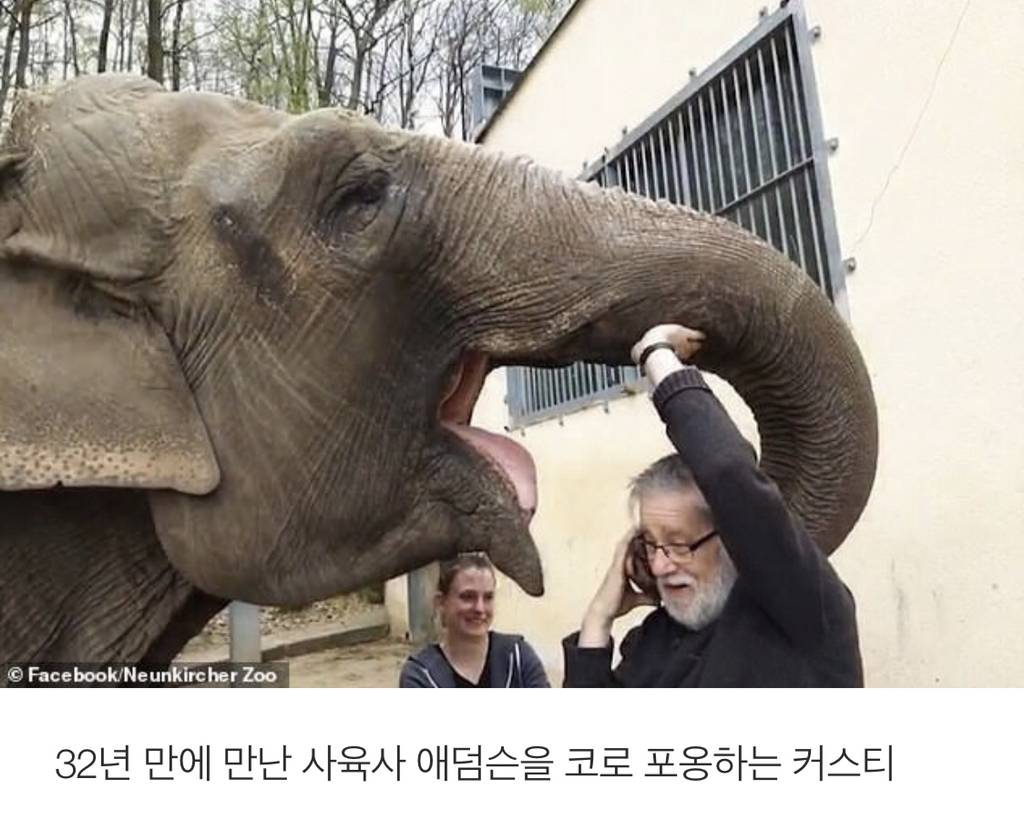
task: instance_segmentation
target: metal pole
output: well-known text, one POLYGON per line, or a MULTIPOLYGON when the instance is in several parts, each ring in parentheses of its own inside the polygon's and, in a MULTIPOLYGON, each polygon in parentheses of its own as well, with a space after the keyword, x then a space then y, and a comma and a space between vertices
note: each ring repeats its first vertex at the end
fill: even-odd
POLYGON ((235 662, 260 662, 262 658, 260 639, 260 606, 238 601, 232 601, 229 606, 230 661, 235 662))
POLYGON ((436 587, 437 575, 435 566, 426 566, 409 572, 407 576, 409 639, 414 643, 420 644, 437 640, 437 635, 434 620, 434 612, 433 599, 436 587))

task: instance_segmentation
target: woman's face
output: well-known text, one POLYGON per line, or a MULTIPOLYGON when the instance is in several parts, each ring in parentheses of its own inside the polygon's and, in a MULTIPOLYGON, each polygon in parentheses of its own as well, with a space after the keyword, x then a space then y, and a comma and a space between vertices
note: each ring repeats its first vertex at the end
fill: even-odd
POLYGON ((495 579, 492 572, 484 568, 470 567, 459 570, 455 576, 447 594, 439 595, 438 602, 443 622, 449 636, 465 636, 478 637, 487 634, 493 619, 494 607, 495 579))

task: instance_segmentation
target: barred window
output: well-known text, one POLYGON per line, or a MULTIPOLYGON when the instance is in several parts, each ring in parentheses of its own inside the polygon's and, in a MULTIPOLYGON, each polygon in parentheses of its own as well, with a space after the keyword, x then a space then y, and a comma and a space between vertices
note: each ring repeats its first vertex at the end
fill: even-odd
MULTIPOLYGON (((809 52, 809 36, 800 3, 790 3, 761 21, 755 29, 596 162, 587 167, 581 178, 606 186, 618 186, 636 194, 685 205, 733 220, 785 253, 835 302, 845 288, 826 164, 827 153, 809 52)), ((507 400, 513 429, 636 390, 639 374, 635 368, 579 364, 559 369, 509 367, 507 400)))

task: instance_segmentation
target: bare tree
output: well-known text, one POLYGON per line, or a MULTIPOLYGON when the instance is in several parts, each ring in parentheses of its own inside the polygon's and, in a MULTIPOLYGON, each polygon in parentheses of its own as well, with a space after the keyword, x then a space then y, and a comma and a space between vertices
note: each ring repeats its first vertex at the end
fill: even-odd
POLYGON ((339 53, 339 32, 341 24, 337 0, 327 3, 327 21, 326 25, 327 37, 326 59, 325 66, 318 83, 318 102, 320 107, 330 106, 334 100, 334 93, 337 76, 337 65, 339 53))
POLYGON ((78 58, 78 46, 75 13, 73 13, 71 0, 64 0, 64 21, 66 34, 64 64, 64 77, 67 78, 67 68, 70 60, 75 77, 80 74, 80 68, 78 58))
POLYGON ((396 0, 339 0, 343 21, 347 26, 352 42, 350 93, 344 107, 355 110, 363 103, 364 109, 363 90, 365 80, 366 62, 375 46, 385 33, 381 28, 387 14, 395 4, 396 0))
POLYGON ((31 17, 36 0, 21 0, 19 7, 19 15, 18 26, 19 40, 18 53, 15 72, 15 88, 27 88, 26 82, 30 51, 30 41, 31 17))
MULTIPOLYGON (((103 0, 103 13, 99 37, 97 56, 97 69, 98 73, 102 73, 107 70, 108 48, 109 39, 114 0, 103 0)), ((66 7, 70 9, 69 0, 66 0, 66 7)))
POLYGON ((435 16, 439 8, 436 0, 403 0, 403 41, 399 56, 397 75, 398 89, 398 124, 404 128, 412 129, 416 128, 417 102, 427 81, 437 56, 440 31, 435 16))
POLYGON ((453 137, 459 127, 463 140, 468 136, 464 113, 466 107, 466 90, 469 72, 481 61, 481 31, 490 14, 491 0, 451 0, 441 23, 439 72, 436 81, 437 90, 435 97, 443 131, 447 137, 453 137))
MULTIPOLYGON (((138 23, 139 7, 140 0, 131 0, 131 9, 129 19, 129 23, 128 36, 126 50, 126 62, 122 62, 122 68, 130 72, 133 70, 134 46, 135 31, 138 23)), ((121 58, 124 59, 124 53, 121 58)))
POLYGON ((275 51, 275 40, 271 19, 275 11, 273 0, 235 0, 221 6, 215 18, 215 69, 214 90, 237 92, 246 98, 279 108, 282 100, 283 71, 275 51))
POLYGON ((11 64, 14 42, 19 30, 18 11, 17 1, 11 6, 3 5, 3 19, 6 26, 3 56, 0 62, 0 123, 2 123, 7 98, 10 86, 11 72, 11 64))
POLYGON ((181 34, 183 11, 186 0, 176 0, 175 5, 175 14, 172 32, 171 61, 172 67, 172 90, 180 90, 181 84, 181 34))
POLYGON ((433 85, 433 94, 443 131, 450 137, 460 133, 463 140, 468 138, 467 94, 469 78, 474 69, 485 63, 511 68, 523 67, 566 7, 566 0, 449 0, 440 35, 438 69, 433 85))
POLYGON ((9 99, 11 86, 24 87, 90 71, 139 70, 160 82, 176 90, 187 84, 199 90, 217 90, 293 111, 306 111, 313 105, 343 105, 404 128, 415 128, 434 112, 423 108, 433 98, 445 133, 466 136, 467 79, 481 62, 518 67, 530 57, 563 0, 201 0, 0 0, 0 113, 9 99), (139 27, 146 28, 144 43, 139 27))
POLYGON ((163 85, 164 77, 164 61, 162 27, 162 16, 163 12, 161 0, 148 0, 148 8, 147 23, 148 27, 147 38, 147 76, 163 85))
POLYGON ((399 32, 388 30, 380 37, 374 47, 366 53, 361 108, 362 112, 383 122, 386 118, 387 101, 393 90, 395 78, 388 73, 392 59, 392 52, 398 49, 398 43, 401 36, 399 32))
POLYGON ((196 91, 203 90, 206 74, 206 70, 200 47, 200 40, 216 33, 215 29, 211 28, 203 33, 198 33, 196 22, 196 13, 195 6, 191 6, 191 28, 193 35, 189 41, 183 45, 183 49, 188 52, 193 74, 193 86, 196 91))
POLYGON ((40 18, 36 25, 40 26, 40 35, 35 38, 36 52, 42 51, 34 62, 32 73, 34 82, 45 87, 51 82, 51 71, 55 65, 56 53, 53 47, 53 39, 51 34, 54 21, 59 14, 47 14, 44 0, 39 4, 40 18))
POLYGON ((276 55, 288 88, 288 110, 295 112, 307 111, 310 107, 310 85, 314 74, 312 48, 313 28, 312 0, 275 0, 273 20, 278 49, 276 55))

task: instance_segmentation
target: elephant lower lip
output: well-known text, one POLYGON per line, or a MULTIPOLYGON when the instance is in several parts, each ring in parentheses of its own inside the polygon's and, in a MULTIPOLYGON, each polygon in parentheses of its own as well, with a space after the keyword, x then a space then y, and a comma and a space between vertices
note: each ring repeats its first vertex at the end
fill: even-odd
POLYGON ((536 486, 536 473, 534 461, 526 449, 510 438, 475 427, 449 422, 442 422, 443 426, 451 431, 484 456, 497 470, 513 490, 520 506, 523 510, 531 513, 535 510, 537 501, 536 486))

